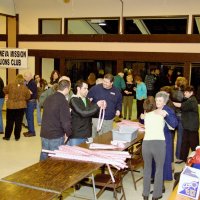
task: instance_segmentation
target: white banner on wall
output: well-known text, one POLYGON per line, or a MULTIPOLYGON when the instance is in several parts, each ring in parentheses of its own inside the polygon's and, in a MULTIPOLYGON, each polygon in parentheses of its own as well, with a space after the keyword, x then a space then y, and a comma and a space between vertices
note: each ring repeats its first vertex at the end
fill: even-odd
POLYGON ((28 50, 26 49, 21 49, 17 48, 13 49, 9 48, 0 48, 0 68, 12 68, 23 69, 27 69, 28 67, 28 50))

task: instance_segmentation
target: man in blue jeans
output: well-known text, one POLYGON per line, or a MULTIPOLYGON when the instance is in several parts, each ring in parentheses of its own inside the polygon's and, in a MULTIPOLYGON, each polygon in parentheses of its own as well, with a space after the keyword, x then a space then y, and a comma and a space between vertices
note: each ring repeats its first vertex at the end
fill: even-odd
POLYGON ((0 78, 0 134, 4 134, 3 127, 2 111, 2 110, 4 102, 4 96, 5 96, 3 91, 4 85, 4 83, 1 77, 0 78))
POLYGON ((33 81, 33 77, 31 73, 32 72, 25 72, 24 76, 25 82, 26 80, 26 85, 30 91, 31 97, 27 103, 27 107, 25 111, 28 127, 28 132, 25 132, 23 133, 25 137, 31 137, 36 135, 35 131, 34 122, 34 111, 36 108, 37 101, 36 103, 37 97, 37 86, 34 80, 33 81))
MULTIPOLYGON (((67 139, 67 137, 71 135, 71 118, 69 106, 68 102, 66 99, 66 95, 69 93, 71 85, 69 81, 65 80, 61 80, 58 84, 58 88, 57 92, 47 97, 47 98, 44 103, 43 108, 43 114, 41 128, 41 132, 40 134, 42 142, 42 149, 47 150, 53 150, 51 151, 58 149, 59 146, 64 144, 64 143, 67 139)), ((45 160, 48 156, 48 154, 44 152, 41 152, 40 156, 40 160, 45 160)))

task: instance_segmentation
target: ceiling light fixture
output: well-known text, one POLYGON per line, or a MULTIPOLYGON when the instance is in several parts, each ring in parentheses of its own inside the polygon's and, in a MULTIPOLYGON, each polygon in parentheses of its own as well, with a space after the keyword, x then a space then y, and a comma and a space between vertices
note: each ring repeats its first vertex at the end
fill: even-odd
POLYGON ((106 26, 106 24, 105 20, 99 19, 93 19, 92 18, 91 23, 96 24, 98 24, 100 26, 106 26))
POLYGON ((106 23, 103 19, 102 22, 99 23, 100 26, 106 26, 106 23))

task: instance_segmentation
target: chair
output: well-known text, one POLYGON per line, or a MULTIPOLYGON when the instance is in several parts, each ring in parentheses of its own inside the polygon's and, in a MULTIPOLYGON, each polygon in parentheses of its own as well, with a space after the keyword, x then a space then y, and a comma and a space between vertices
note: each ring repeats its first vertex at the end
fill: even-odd
POLYGON ((131 153, 132 157, 127 161, 128 165, 128 169, 127 170, 131 172, 132 177, 134 185, 135 190, 137 190, 137 188, 136 183, 142 179, 143 177, 142 175, 140 178, 136 179, 135 176, 135 172, 136 172, 140 173, 139 169, 144 167, 144 163, 142 155, 142 141, 144 140, 141 140, 139 141, 130 148, 129 151, 131 153))
POLYGON ((122 196, 121 194, 120 200, 124 198, 124 200, 126 200, 123 184, 124 171, 122 170, 119 171, 119 170, 112 169, 113 174, 115 179, 115 181, 113 184, 110 174, 100 173, 95 175, 94 179, 96 188, 97 187, 100 187, 101 189, 97 194, 97 199, 105 190, 106 189, 113 189, 113 195, 116 200, 118 200, 118 197, 117 192, 122 191, 122 196))

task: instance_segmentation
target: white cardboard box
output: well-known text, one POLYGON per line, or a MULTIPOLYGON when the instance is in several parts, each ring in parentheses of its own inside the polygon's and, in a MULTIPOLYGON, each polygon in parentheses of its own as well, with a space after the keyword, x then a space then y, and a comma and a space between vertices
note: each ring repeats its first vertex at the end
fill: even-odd
POLYGON ((198 199, 200 192, 200 170, 198 169, 186 166, 181 174, 179 184, 178 190, 178 194, 186 196, 193 199, 198 200, 198 199))

